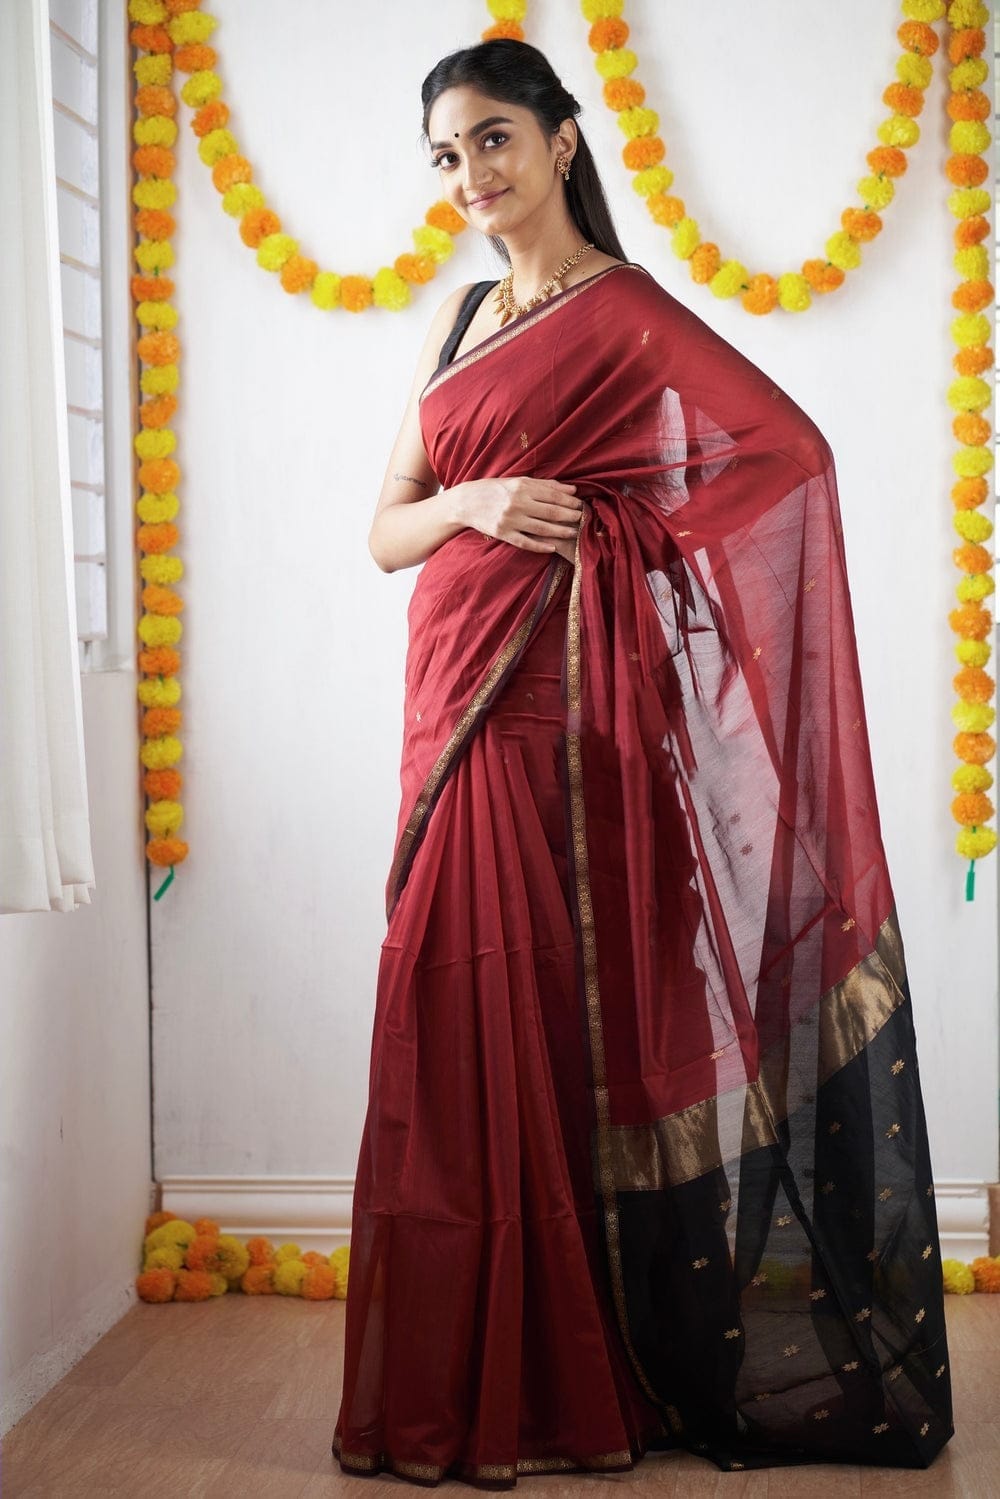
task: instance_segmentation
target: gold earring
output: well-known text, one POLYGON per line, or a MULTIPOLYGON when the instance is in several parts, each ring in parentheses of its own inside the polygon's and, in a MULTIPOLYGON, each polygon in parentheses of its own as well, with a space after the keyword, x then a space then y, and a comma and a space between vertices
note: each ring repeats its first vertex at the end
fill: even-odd
POLYGON ((569 180, 570 172, 570 161, 564 156, 559 156, 556 160, 556 166, 566 182, 569 180))

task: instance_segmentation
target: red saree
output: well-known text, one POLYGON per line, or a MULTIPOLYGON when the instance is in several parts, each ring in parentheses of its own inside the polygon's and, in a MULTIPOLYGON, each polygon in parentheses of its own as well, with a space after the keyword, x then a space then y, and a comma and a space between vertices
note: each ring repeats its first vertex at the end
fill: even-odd
POLYGON ((787 395, 635 265, 595 274, 479 344, 433 377, 421 397, 424 442, 442 488, 477 477, 528 473, 575 482, 586 505, 574 564, 463 530, 421 567, 410 603, 400 812, 374 1018, 369 1095, 354 1196, 343 1393, 332 1447, 345 1471, 508 1488, 530 1472, 629 1469, 647 1450, 686 1447, 727 1470, 826 1461, 926 1468, 953 1432, 936 1213, 904 955, 880 833, 832 456, 823 436, 787 395))

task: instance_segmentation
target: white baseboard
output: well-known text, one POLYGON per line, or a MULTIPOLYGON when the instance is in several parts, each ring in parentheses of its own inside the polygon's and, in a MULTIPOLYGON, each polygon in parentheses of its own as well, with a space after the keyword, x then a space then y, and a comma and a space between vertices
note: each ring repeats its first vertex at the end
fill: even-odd
MULTIPOLYGON (((175 1176, 162 1179, 162 1207, 189 1221, 205 1216, 218 1222, 222 1230, 243 1239, 261 1234, 279 1242, 296 1241, 302 1248, 327 1253, 350 1241, 353 1179, 349 1177, 175 1176)), ((988 1183, 972 1181, 942 1181, 934 1184, 942 1258, 956 1258, 966 1263, 989 1252, 989 1216, 988 1183)))

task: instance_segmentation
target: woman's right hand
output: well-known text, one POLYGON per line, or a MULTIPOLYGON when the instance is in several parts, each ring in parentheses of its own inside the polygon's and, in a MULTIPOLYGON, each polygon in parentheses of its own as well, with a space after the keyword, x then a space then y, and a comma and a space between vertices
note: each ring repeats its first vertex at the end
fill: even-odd
POLYGON ((574 559, 577 533, 583 514, 583 503, 576 495, 576 486, 562 481, 522 476, 466 481, 451 491, 457 517, 481 533, 527 550, 543 552, 558 551, 570 561, 574 559))

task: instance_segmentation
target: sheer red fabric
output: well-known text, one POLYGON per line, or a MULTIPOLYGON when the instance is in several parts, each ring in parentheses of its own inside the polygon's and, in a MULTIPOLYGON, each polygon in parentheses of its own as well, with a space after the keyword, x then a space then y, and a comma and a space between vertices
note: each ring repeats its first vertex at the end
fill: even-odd
POLYGON ((342 1401, 332 1445, 345 1471, 508 1488, 529 1472, 626 1469, 649 1450, 685 1446, 727 1469, 820 1461, 926 1467, 953 1432, 937 1223, 906 970, 877 810, 832 453, 817 427, 766 375, 663 290, 640 266, 600 271, 489 338, 432 378, 420 402, 425 444, 442 488, 479 477, 527 473, 575 482, 586 504, 574 564, 463 530, 422 566, 410 603, 400 810, 376 1000, 368 1105, 356 1178, 342 1401))

